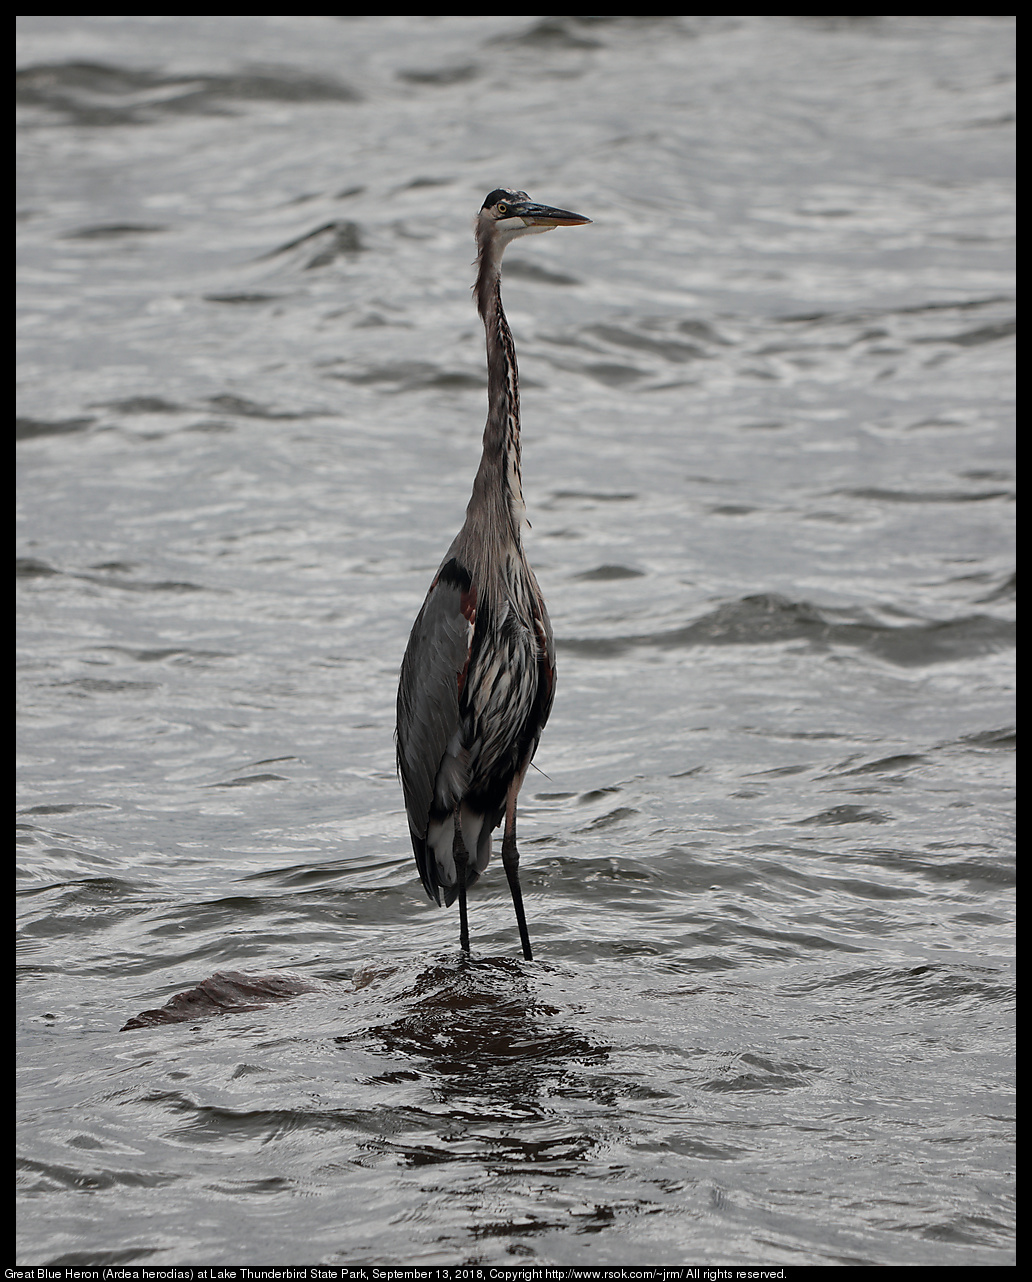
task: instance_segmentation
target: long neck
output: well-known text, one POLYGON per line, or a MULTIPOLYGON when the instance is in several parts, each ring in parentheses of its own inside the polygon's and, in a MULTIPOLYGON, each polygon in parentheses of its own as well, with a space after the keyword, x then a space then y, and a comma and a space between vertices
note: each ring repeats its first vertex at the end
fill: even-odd
POLYGON ((488 548, 497 556, 513 551, 521 554, 521 529, 526 517, 521 484, 520 414, 517 365, 512 336, 502 306, 500 288, 500 255, 489 243, 481 246, 475 290, 478 309, 485 325, 488 372, 488 413, 483 440, 483 454, 474 483, 463 533, 475 548, 474 557, 488 563, 488 548))

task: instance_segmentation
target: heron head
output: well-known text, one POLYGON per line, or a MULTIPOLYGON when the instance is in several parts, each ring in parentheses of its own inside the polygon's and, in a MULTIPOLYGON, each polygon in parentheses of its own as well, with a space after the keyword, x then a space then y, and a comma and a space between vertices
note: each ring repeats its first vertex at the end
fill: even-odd
POLYGON ((517 237, 549 231, 557 227, 589 224, 592 220, 566 210, 541 205, 531 201, 526 192, 497 188, 487 196, 476 220, 477 237, 483 243, 490 243, 500 250, 517 237))

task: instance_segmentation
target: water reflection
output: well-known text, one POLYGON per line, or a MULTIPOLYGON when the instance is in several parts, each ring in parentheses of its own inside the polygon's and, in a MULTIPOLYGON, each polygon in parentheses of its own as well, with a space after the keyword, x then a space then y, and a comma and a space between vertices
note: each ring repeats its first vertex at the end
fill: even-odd
MULTIPOLYGON (((595 1104, 609 1107, 616 1095, 604 1078, 586 1077, 579 1069, 607 1062, 610 1048, 567 1026, 552 1022, 560 1011, 540 1000, 522 961, 502 957, 433 963, 392 1000, 398 1015, 389 1022, 336 1039, 339 1045, 372 1044, 402 1066, 366 1080, 367 1084, 395 1085, 406 1080, 418 1085, 421 1125, 399 1134, 381 1136, 375 1146, 381 1152, 390 1150, 412 1166, 468 1159, 474 1154, 494 1167, 525 1163, 576 1163, 597 1152, 601 1135, 572 1127, 559 1100, 596 1095, 595 1104)), ((409 1123, 416 1120, 411 1109, 404 1110, 409 1123)))

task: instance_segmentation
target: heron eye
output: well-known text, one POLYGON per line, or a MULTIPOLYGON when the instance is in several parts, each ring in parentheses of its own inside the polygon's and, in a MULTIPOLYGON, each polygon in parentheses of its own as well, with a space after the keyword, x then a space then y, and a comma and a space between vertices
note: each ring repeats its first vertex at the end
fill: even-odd
POLYGON ((496 207, 497 211, 499 215, 505 215, 508 211, 508 206, 503 202, 499 202, 496 207))

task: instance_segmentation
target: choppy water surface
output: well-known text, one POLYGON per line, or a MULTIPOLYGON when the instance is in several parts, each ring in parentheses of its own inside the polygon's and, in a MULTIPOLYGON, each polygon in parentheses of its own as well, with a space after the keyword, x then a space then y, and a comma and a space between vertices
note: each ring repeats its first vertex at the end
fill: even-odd
POLYGON ((26 18, 21 20, 20 693, 20 1263, 1011 1263, 1013 552, 1012 24, 1006 18, 527 20, 503 18, 26 18), (467 502, 484 417, 483 335, 469 299, 472 212, 500 184, 595 219, 511 250, 504 291, 523 371, 529 547, 555 621, 560 670, 556 706, 524 795, 521 841, 535 962, 523 962, 499 866, 471 897, 472 960, 459 958, 455 915, 429 906, 415 876, 393 759, 393 698, 406 632, 467 502))

